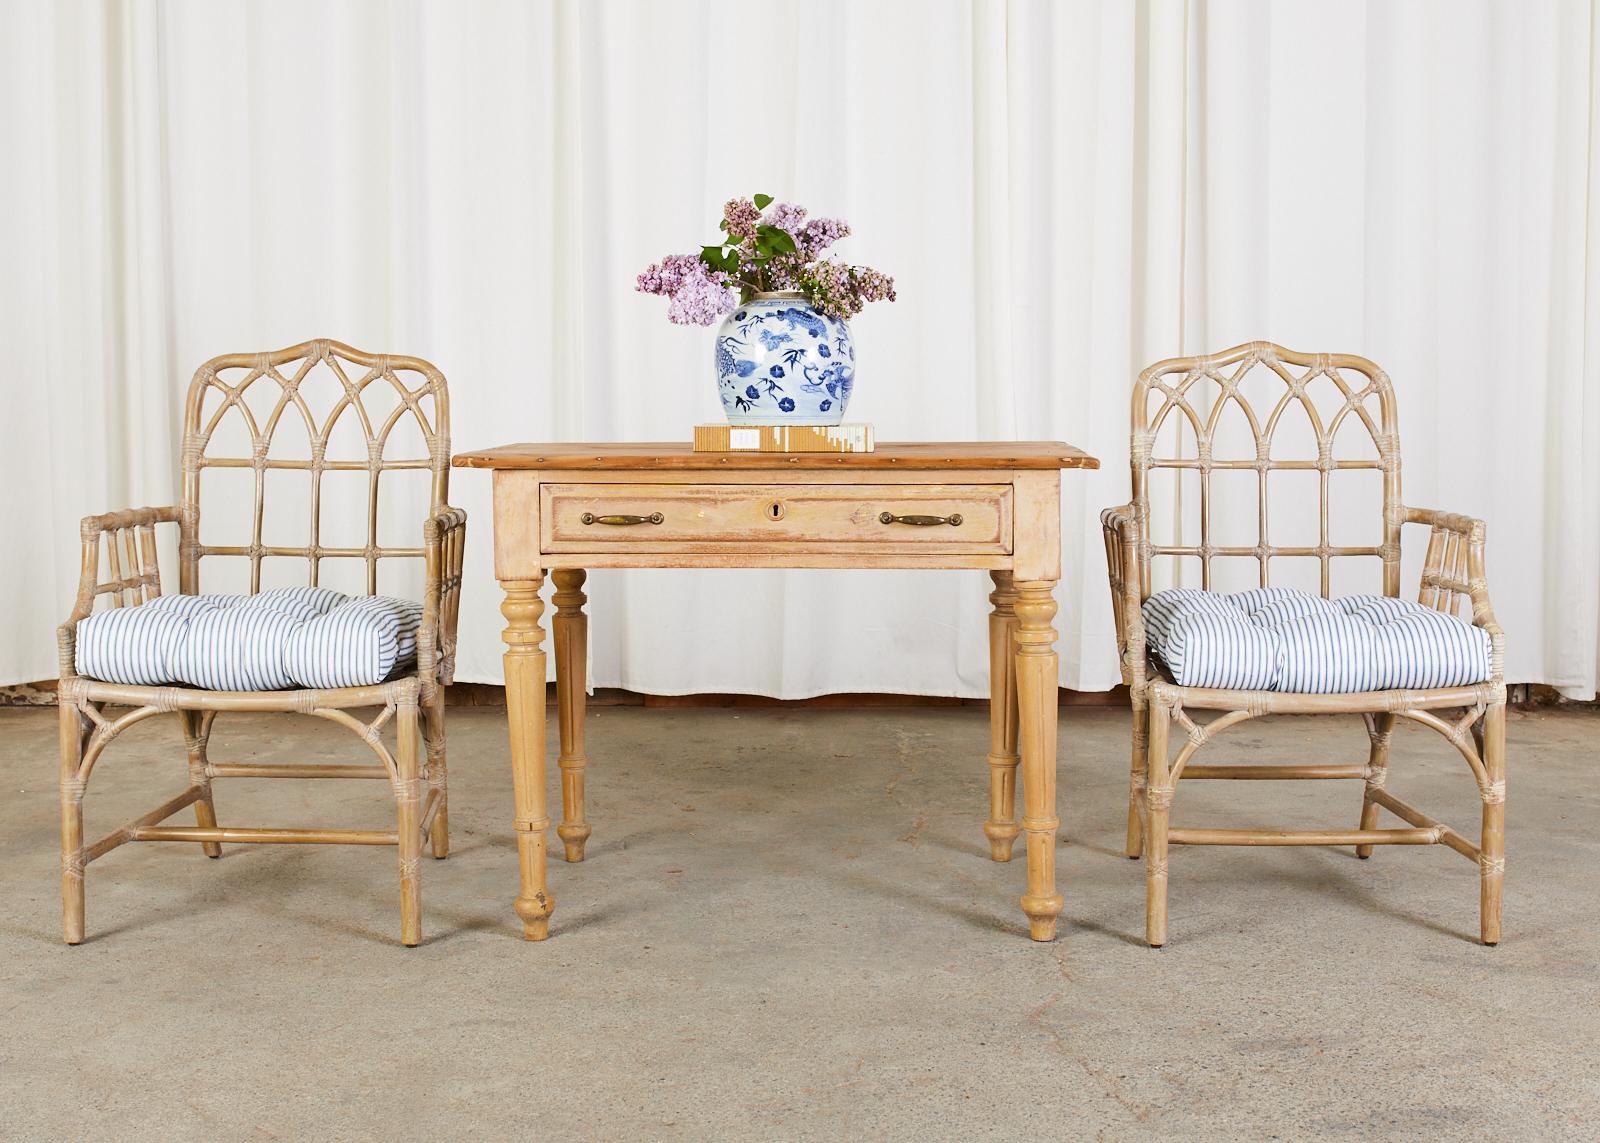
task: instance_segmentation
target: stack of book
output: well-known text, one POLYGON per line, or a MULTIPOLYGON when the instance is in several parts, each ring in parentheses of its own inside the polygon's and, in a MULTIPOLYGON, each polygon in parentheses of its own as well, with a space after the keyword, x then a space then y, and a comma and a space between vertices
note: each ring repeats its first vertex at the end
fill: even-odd
POLYGON ((785 425, 779 424, 735 425, 724 423, 696 424, 694 434, 694 451, 701 452, 837 453, 869 453, 874 449, 873 426, 867 423, 849 423, 832 426, 785 425))

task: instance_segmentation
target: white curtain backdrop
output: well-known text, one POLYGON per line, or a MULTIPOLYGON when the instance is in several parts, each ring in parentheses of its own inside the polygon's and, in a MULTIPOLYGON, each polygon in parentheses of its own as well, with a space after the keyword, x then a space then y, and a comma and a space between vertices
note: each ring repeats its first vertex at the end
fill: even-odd
MULTIPOLYGON (((0 284, 5 498, 0 683, 54 676, 53 630, 74 594, 80 515, 175 500, 180 396, 195 365, 220 352, 274 348, 317 336, 431 358, 451 380, 457 450, 527 439, 685 439, 694 420, 718 419, 707 331, 668 326, 661 301, 632 292, 644 264, 711 239, 723 199, 760 190, 854 224, 841 254, 895 274, 901 299, 858 318, 859 383, 850 418, 876 422, 881 439, 1060 438, 1100 456, 1101 472, 1066 474, 1060 619, 1063 685, 1095 691, 1118 681, 1097 511, 1127 498, 1127 391, 1143 364, 1254 338, 1373 357, 1399 388, 1406 501, 1485 516, 1496 605, 1509 634, 1508 677, 1594 696, 1600 639, 1600 17, 1584 0, 1491 3, 865 0, 825 2, 52 3, 0 0, 0 284)), ((738 691, 796 697, 840 690, 986 695, 985 575, 961 573, 635 571, 592 575, 593 683, 653 692, 738 691)), ((488 477, 458 470, 451 499, 472 514, 459 679, 500 680, 498 592, 490 574, 488 477)))

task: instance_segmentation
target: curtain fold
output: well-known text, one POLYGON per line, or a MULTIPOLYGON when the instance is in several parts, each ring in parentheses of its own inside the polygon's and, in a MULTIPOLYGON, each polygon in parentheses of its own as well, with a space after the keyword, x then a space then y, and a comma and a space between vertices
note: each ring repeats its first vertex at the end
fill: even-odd
MULTIPOLYGON (((13 162, 0 184, 0 330, 12 357, 4 381, 8 534, 0 571, 15 616, 0 639, 0 683, 54 675, 53 631, 76 587, 78 516, 175 498, 180 401, 190 372, 209 356, 324 337, 433 359, 451 380, 456 448, 535 439, 685 439, 693 421, 720 419, 706 330, 675 328, 631 283, 644 264, 711 239, 723 199, 760 190, 853 223, 841 255, 894 273, 901 299, 858 318, 859 386, 850 413, 889 439, 1058 437, 1100 456, 1101 471, 1065 475, 1060 613, 1062 685, 1096 691, 1119 681, 1096 513, 1127 497, 1128 390, 1144 364, 1258 338, 1373 357, 1400 392, 1405 500, 1487 518, 1491 585, 1510 643, 1506 677, 1594 696, 1600 660, 1600 30, 1593 2, 1365 4, 1086 0, 799 2, 514 1, 44 5, 0 3, 0 143, 13 162)), ((591 578, 593 682, 661 693, 732 691, 799 697, 840 690, 986 695, 986 576, 974 573, 597 571, 591 578)), ((500 681, 499 596, 491 575, 489 480, 460 471, 451 498, 472 515, 458 678, 500 681)))

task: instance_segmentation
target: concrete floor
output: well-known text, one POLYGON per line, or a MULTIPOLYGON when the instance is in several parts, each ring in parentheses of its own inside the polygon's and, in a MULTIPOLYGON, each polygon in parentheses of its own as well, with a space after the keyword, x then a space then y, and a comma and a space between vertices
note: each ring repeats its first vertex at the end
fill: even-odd
MULTIPOLYGON (((1478 946, 1476 867, 1444 848, 1388 848, 1362 863, 1348 850, 1176 849, 1172 860, 1172 945, 1156 952, 1142 946, 1142 866, 1121 856, 1126 714, 1072 709, 1062 714, 1063 936, 1051 946, 1028 942, 1018 903, 1025 866, 990 863, 984 845, 986 721, 981 709, 736 710, 599 709, 591 717, 591 845, 584 865, 553 864, 553 939, 525 945, 510 910, 516 871, 503 718, 495 710, 459 709, 451 724, 454 855, 424 865, 425 945, 399 948, 393 854, 384 848, 233 847, 216 863, 188 845, 129 845, 89 868, 88 944, 59 944, 53 710, 0 710, 0 1135, 7 1139, 717 1139, 1220 1138, 1594 1139, 1600 1132, 1600 1067, 1593 713, 1513 714, 1504 945, 1478 946)), ((1355 824, 1356 783, 1195 783, 1178 798, 1176 818, 1256 825, 1355 824)), ((160 719, 131 729, 96 772, 87 803, 94 835, 155 804, 184 780, 175 720, 160 719)), ((372 783, 220 782, 220 815, 241 824, 382 823, 386 790, 372 783)), ((1475 829, 1477 796, 1457 755, 1427 730, 1399 731, 1392 788, 1450 821, 1475 829)), ((1214 747, 1215 759, 1363 758, 1358 720, 1303 719, 1246 724, 1214 747)), ((318 760, 358 756, 336 728, 305 719, 222 716, 213 757, 318 760)))

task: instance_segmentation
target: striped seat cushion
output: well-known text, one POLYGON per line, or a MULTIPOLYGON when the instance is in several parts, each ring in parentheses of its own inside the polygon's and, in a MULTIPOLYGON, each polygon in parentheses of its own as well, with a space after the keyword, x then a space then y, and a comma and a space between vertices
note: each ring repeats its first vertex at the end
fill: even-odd
POLYGON ((324 688, 379 683, 415 660, 417 631, 423 614, 420 603, 385 597, 351 597, 328 589, 307 587, 271 590, 248 596, 210 595, 162 596, 143 605, 100 612, 81 621, 77 627, 76 668, 80 675, 104 681, 144 685, 186 684, 211 690, 273 690, 300 687, 324 688))
POLYGON ((398 665, 415 661, 417 633, 423 616, 421 604, 387 597, 354 598, 299 626, 290 636, 282 654, 286 669, 302 687, 327 688, 362 685, 385 680, 398 665))
POLYGON ((100 680, 139 685, 165 685, 178 681, 174 667, 184 650, 191 620, 197 615, 216 610, 215 596, 160 596, 141 606, 109 609, 84 618, 77 626, 75 665, 78 675, 100 680))
POLYGON ((1142 606, 1148 646, 1176 683, 1183 686, 1309 693, 1335 693, 1456 686, 1488 681, 1492 674, 1489 633, 1461 619, 1411 601, 1381 596, 1356 596, 1329 600, 1294 588, 1263 588, 1230 595, 1191 589, 1172 589, 1154 594, 1142 606))

